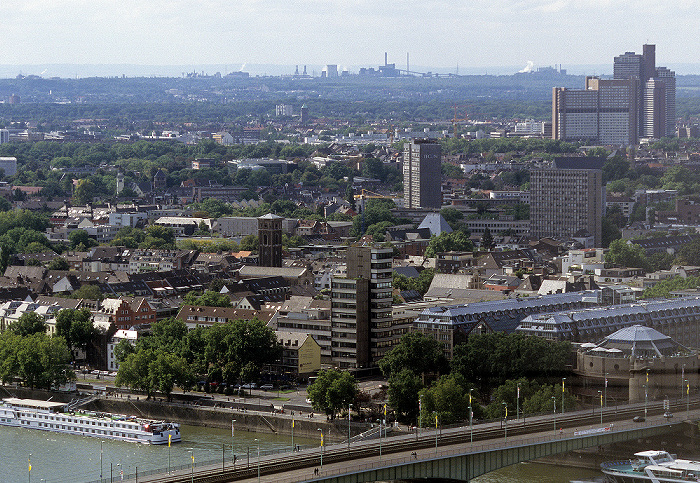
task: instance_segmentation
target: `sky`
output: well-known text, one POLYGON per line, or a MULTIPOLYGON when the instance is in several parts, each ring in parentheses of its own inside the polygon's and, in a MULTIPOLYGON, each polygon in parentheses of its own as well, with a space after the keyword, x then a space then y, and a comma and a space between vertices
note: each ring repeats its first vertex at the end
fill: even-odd
POLYGON ((154 66, 196 66, 219 64, 234 72, 249 65, 315 65, 334 64, 352 71, 359 66, 378 66, 384 63, 384 51, 399 68, 405 68, 407 52, 412 66, 428 66, 466 73, 504 66, 524 67, 530 61, 536 66, 612 65, 613 57, 627 51, 641 52, 643 43, 656 43, 657 64, 675 68, 682 75, 688 64, 700 64, 700 34, 700 0, 392 0, 84 0, 3 0, 0 64, 30 66, 57 64, 91 65, 130 64, 154 66))

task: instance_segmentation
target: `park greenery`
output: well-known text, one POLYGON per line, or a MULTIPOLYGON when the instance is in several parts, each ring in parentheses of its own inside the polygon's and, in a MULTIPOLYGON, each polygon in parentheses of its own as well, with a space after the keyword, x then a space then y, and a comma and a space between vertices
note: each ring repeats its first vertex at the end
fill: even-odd
POLYGON ((334 419, 338 413, 355 403, 359 392, 354 376, 347 371, 342 371, 335 369, 329 369, 320 371, 315 381, 308 386, 307 391, 313 408, 318 411, 322 411, 332 419, 334 419))
POLYGON ((53 337, 46 334, 46 327, 43 317, 33 312, 24 314, 5 331, 0 334, 0 380, 4 383, 13 382, 17 379, 21 380, 26 387, 50 390, 76 378, 69 365, 71 358, 69 349, 64 338, 59 336, 53 337))
MULTIPOLYGON (((551 395, 557 393, 555 381, 565 374, 570 348, 568 342, 555 342, 514 334, 494 333, 470 336, 466 341, 455 346, 453 360, 448 364, 439 341, 418 333, 402 336, 400 344, 393 348, 380 362, 380 368, 389 381, 388 398, 398 420, 408 423, 417 421, 423 427, 435 424, 435 416, 442 425, 468 420, 470 404, 476 418, 502 418, 503 402, 512 408, 516 405, 517 384, 521 386, 520 404, 525 414, 534 414, 551 410, 551 395)), ((571 408, 576 404, 573 397, 567 394, 564 399, 571 408)))
POLYGON ((150 334, 139 338, 134 346, 127 340, 121 341, 115 349, 115 356, 120 363, 115 383, 120 386, 125 386, 144 392, 149 399, 159 392, 170 398, 174 387, 178 386, 185 391, 192 390, 201 379, 207 391, 213 385, 230 390, 236 383, 257 381, 263 366, 275 363, 282 353, 273 330, 257 319, 247 321, 237 320, 205 328, 201 327, 189 330, 184 322, 178 319, 170 318, 153 323, 150 334))

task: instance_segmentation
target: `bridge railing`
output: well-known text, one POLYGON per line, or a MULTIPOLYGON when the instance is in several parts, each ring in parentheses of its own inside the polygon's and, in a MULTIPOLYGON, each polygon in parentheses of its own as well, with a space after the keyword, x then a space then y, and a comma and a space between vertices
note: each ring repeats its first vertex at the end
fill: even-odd
MULTIPOLYGON (((425 449, 407 456, 386 457, 379 460, 347 465, 340 467, 335 466, 331 467, 317 468, 319 472, 315 474, 315 468, 309 468, 310 480, 363 472, 383 468, 423 462, 449 457, 490 451, 496 449, 506 449, 511 447, 526 446, 542 443, 572 439, 596 437, 607 432, 620 432, 635 429, 664 426, 670 423, 666 421, 647 422, 643 423, 624 422, 606 426, 606 431, 592 432, 576 435, 574 429, 563 432, 555 432, 550 436, 523 437, 519 436, 506 439, 502 438, 494 442, 484 443, 471 443, 467 442, 457 447, 430 450, 425 449)), ((300 481, 298 475, 292 478, 276 477, 274 483, 292 483, 300 481)))

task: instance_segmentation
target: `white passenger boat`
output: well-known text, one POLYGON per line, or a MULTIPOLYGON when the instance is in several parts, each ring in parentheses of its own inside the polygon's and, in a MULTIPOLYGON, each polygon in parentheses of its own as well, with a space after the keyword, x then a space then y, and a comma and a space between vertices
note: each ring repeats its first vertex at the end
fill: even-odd
POLYGON ((677 459, 676 456, 664 451, 650 451, 635 453, 635 458, 625 461, 602 463, 601 468, 608 483, 646 483, 650 482, 657 483, 677 483, 700 482, 700 461, 677 459))
POLYGON ((0 425, 19 427, 64 433, 148 444, 166 444, 170 442, 177 442, 181 440, 179 423, 166 422, 106 413, 83 411, 64 411, 66 403, 15 398, 5 398, 0 406, 0 425))

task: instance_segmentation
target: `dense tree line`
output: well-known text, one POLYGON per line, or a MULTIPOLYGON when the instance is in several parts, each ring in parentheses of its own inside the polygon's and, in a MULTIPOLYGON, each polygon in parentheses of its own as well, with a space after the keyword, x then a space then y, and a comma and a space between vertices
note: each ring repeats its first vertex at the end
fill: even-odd
POLYGON ((135 346, 126 340, 119 343, 115 349, 115 355, 120 363, 115 383, 145 392, 149 398, 160 392, 169 397, 175 385, 190 391, 202 377, 208 383, 226 384, 231 387, 238 382, 251 382, 258 379, 263 366, 276 362, 282 352, 273 331, 258 320, 244 321, 239 320, 204 328, 189 330, 184 322, 178 319, 167 319, 153 323, 150 335, 139 338, 135 346))
MULTIPOLYGON (((502 402, 515 406, 517 384, 521 385, 521 406, 525 413, 538 413, 550 409, 550 396, 557 390, 553 382, 566 373, 566 367, 570 354, 570 345, 516 334, 495 333, 471 336, 464 342, 455 346, 452 362, 448 365, 441 343, 417 332, 403 336, 400 343, 380 361, 380 368, 389 381, 389 402, 400 421, 409 422, 419 419, 422 426, 434 424, 436 414, 441 425, 468 419, 470 401, 475 417, 499 418, 502 402)), ((570 408, 576 403, 571 396, 565 395, 570 408)))

